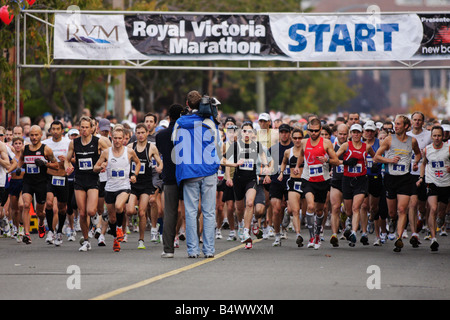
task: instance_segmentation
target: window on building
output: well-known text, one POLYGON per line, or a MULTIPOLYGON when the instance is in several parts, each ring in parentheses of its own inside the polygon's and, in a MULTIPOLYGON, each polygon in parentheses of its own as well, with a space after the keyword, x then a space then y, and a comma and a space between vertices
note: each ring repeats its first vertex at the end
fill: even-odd
POLYGON ((446 6, 450 5, 450 0, 425 0, 426 7, 427 6, 446 6))
POLYGON ((433 70, 429 70, 430 80, 430 87, 433 88, 440 88, 441 86, 441 70, 435 69, 431 69, 433 70))
POLYGON ((395 0, 396 5, 403 6, 408 6, 421 5, 423 4, 423 0, 395 0))
POLYGON ((390 77, 391 75, 389 70, 380 70, 380 82, 382 87, 386 93, 389 93, 390 87, 390 77))
POLYGON ((411 70, 412 87, 415 88, 424 88, 424 70, 411 70))

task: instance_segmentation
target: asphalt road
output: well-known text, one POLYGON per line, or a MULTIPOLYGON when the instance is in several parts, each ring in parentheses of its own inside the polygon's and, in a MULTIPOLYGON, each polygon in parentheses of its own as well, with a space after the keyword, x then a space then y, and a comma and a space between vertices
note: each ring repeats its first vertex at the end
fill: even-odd
POLYGON ((113 253, 111 236, 107 236, 107 247, 97 247, 95 238, 90 242, 94 245, 90 252, 78 252, 79 243, 65 241, 61 247, 48 245, 36 235, 32 235, 32 245, 26 245, 7 238, 0 239, 0 300, 39 300, 43 299, 62 300, 114 299, 119 300, 168 300, 180 302, 184 300, 285 300, 354 299, 363 300, 382 299, 419 300, 450 299, 450 279, 448 270, 450 261, 450 237, 438 237, 440 247, 437 253, 430 253, 429 241, 422 240, 422 246, 414 250, 407 239, 401 253, 393 253, 393 242, 389 241, 381 247, 372 247, 374 236, 369 235, 370 245, 364 246, 358 242, 355 248, 348 247, 347 241, 340 240, 340 248, 332 248, 329 242, 330 230, 325 230, 325 240, 319 250, 296 247, 294 233, 288 233, 289 238, 283 242, 281 247, 272 247, 273 239, 256 241, 252 250, 245 250, 239 242, 226 242, 228 231, 224 230, 224 239, 216 240, 216 256, 212 259, 188 259, 186 251, 186 244, 182 241, 173 259, 161 259, 162 244, 146 243, 147 250, 137 250, 137 233, 130 233, 128 243, 122 243, 122 250, 118 253, 113 253))

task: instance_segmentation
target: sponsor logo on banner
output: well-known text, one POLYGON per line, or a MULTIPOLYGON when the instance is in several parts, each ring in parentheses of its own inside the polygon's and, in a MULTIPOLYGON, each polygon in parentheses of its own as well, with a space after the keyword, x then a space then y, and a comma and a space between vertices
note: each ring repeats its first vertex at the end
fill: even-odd
POLYGON ((424 30, 423 33, 423 37, 421 45, 417 52, 417 56, 426 59, 441 59, 446 57, 450 57, 450 15, 440 14, 419 14, 419 17, 423 25, 424 30))
POLYGON ((148 59, 137 52, 129 42, 124 23, 123 15, 103 15, 67 14, 55 14, 55 20, 54 55, 55 59, 95 60, 113 60, 136 59, 148 59))

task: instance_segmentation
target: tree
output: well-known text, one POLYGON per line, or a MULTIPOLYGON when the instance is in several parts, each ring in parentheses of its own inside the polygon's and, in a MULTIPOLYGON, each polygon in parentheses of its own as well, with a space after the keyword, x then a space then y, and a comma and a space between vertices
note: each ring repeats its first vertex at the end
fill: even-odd
POLYGON ((413 99, 411 102, 411 107, 409 108, 409 112, 412 113, 416 111, 418 111, 422 112, 425 116, 427 119, 433 118, 436 116, 435 112, 439 104, 437 100, 433 95, 429 95, 428 97, 425 97, 421 99, 413 99))

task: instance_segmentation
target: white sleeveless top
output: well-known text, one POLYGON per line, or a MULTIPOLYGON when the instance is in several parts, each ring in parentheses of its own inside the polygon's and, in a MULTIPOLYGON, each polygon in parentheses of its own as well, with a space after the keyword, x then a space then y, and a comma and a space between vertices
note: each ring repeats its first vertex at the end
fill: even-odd
POLYGON ((426 166, 425 175, 425 183, 430 183, 434 184, 439 187, 445 187, 450 186, 450 173, 447 173, 446 167, 450 166, 450 156, 449 147, 445 142, 440 149, 435 149, 432 143, 426 147, 426 157, 428 162, 426 166))
POLYGON ((127 147, 124 147, 123 153, 119 157, 115 157, 112 150, 112 147, 108 147, 108 163, 106 169, 107 177, 107 181, 105 187, 105 191, 112 192, 118 192, 116 191, 131 189, 129 178, 130 172, 130 163, 128 157, 128 152, 127 147))
POLYGON ((412 137, 408 135, 405 142, 399 141, 396 135, 392 133, 392 139, 390 148, 385 154, 385 158, 392 158, 395 156, 400 156, 400 159, 397 164, 388 163, 386 173, 392 175, 397 175, 395 176, 404 175, 410 173, 410 169, 413 150, 412 147, 412 137))

